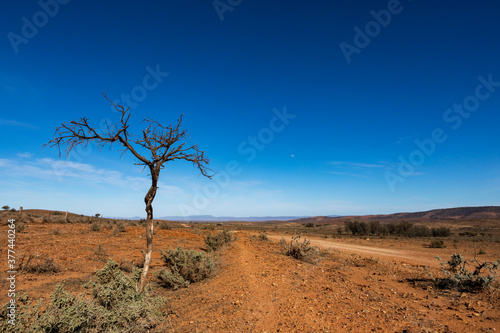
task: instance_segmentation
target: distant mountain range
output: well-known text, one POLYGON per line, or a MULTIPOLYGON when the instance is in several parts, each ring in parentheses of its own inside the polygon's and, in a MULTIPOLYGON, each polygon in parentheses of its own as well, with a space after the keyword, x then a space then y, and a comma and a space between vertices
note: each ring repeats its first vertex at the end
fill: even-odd
MULTIPOLYGON (((269 216, 253 217, 255 216, 247 217, 228 217, 230 216, 217 217, 210 215, 196 215, 192 216, 185 216, 187 217, 179 216, 172 216, 160 217, 156 219, 161 220, 177 221, 186 222, 228 222, 232 221, 243 222, 252 222, 275 221, 283 221, 296 220, 305 218, 309 218, 306 216, 269 216)), ((333 215, 328 217, 330 218, 338 217, 338 215, 333 215)))
POLYGON ((346 216, 336 217, 322 216, 303 218, 293 220, 293 222, 306 223, 322 223, 335 222, 339 220, 367 220, 392 221, 409 220, 407 221, 418 220, 463 220, 486 219, 500 219, 500 206, 484 206, 482 207, 464 207, 444 209, 437 209, 426 211, 409 213, 409 212, 381 215, 346 216))
MULTIPOLYGON (((318 216, 311 217, 307 216, 266 216, 232 217, 228 216, 216 217, 211 215, 177 216, 167 216, 155 218, 155 220, 166 220, 184 222, 243 222, 286 221, 300 223, 338 223, 347 220, 374 221, 397 221, 404 220, 408 221, 457 220, 496 219, 500 219, 500 206, 483 206, 481 207, 463 207, 443 209, 437 209, 419 212, 408 212, 380 215, 362 215, 342 216, 338 215, 318 216)), ((49 214, 53 211, 36 209, 28 209, 24 211, 39 214, 49 214)), ((123 218, 103 216, 107 218, 140 220, 144 217, 123 218)), ((70 216, 77 216, 78 214, 70 213, 70 216)), ((66 212, 59 212, 62 215, 66 212)))
POLYGON ((437 209, 419 212, 408 212, 380 215, 341 216, 339 215, 317 216, 312 217, 308 216, 262 216, 240 217, 234 217, 226 216, 218 217, 210 215, 197 215, 184 217, 182 216, 168 216, 156 218, 159 220, 165 220, 187 222, 253 222, 276 221, 285 221, 303 223, 313 222, 314 223, 325 223, 348 219, 367 220, 393 221, 408 220, 452 220, 493 219, 500 218, 500 206, 484 206, 482 207, 465 207, 442 209, 437 209))

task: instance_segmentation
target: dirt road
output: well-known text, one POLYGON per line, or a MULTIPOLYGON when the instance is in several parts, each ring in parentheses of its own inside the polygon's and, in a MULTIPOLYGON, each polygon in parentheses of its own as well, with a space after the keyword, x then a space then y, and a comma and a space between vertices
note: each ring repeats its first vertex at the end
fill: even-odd
MULTIPOLYGON (((382 248, 371 246, 367 246, 343 243, 338 241, 306 237, 311 240, 311 245, 325 249, 335 249, 343 252, 362 255, 380 259, 391 259, 397 261, 438 268, 440 267, 440 263, 436 260, 435 255, 419 252, 382 248)), ((283 237, 280 235, 268 235, 269 238, 274 241, 278 241, 283 237)), ((287 240, 291 239, 287 236, 287 240)))

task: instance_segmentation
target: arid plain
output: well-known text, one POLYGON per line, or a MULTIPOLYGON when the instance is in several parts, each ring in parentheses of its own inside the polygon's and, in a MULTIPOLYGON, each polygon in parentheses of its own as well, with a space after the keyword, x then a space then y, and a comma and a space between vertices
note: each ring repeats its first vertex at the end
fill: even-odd
MULTIPOLYGON (((159 221, 155 233, 155 246, 149 279, 153 294, 167 298, 162 322, 150 332, 437 332, 494 332, 500 329, 500 294, 498 281, 493 283, 491 288, 481 291, 465 291, 458 288, 439 288, 430 277, 443 277, 437 256, 447 261, 453 253, 460 253, 466 258, 477 256, 480 262, 500 259, 500 219, 415 220, 410 223, 435 227, 449 227, 452 235, 442 238, 444 247, 432 249, 429 245, 436 237, 358 236, 343 234, 344 219, 317 219, 313 221, 234 223, 187 223, 159 221), (179 247, 207 252, 204 236, 227 228, 233 231, 234 241, 213 254, 217 267, 208 279, 176 290, 166 289, 159 285, 155 277, 163 265, 160 251, 179 247), (283 245, 289 244, 294 234, 310 240, 310 245, 318 248, 316 263, 301 261, 285 255, 283 245)), ((32 262, 50 259, 57 268, 55 272, 18 273, 17 291, 26 292, 31 299, 48 301, 57 284, 61 284, 72 294, 89 293, 82 286, 111 258, 127 271, 132 262, 140 264, 145 242, 144 228, 139 221, 120 221, 69 214, 70 223, 65 223, 62 213, 28 210, 23 213, 30 216, 16 239, 17 257, 26 261, 31 254, 32 262)), ((2 290, 9 289, 6 280, 2 278, 2 290)), ((1 293, 0 302, 7 302, 6 293, 1 293)), ((2 225, 0 231, 6 235, 8 226, 2 225)), ((3 219, 8 218, 9 212, 3 212, 3 219)), ((8 256, 3 246, 1 256, 8 256)))

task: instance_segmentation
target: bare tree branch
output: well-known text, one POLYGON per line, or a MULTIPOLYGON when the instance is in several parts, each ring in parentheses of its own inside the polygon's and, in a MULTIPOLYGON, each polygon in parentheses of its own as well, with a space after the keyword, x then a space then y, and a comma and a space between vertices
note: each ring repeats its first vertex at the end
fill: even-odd
POLYGON ((150 263, 153 243, 153 210, 152 203, 156 195, 157 188, 160 172, 164 167, 166 162, 178 160, 184 160, 192 163, 202 175, 209 178, 213 177, 213 171, 208 168, 209 160, 205 155, 204 151, 200 150, 197 144, 189 145, 189 139, 187 131, 182 128, 182 114, 178 119, 175 125, 162 126, 158 121, 150 119, 143 120, 147 125, 142 131, 141 135, 134 135, 129 132, 129 125, 130 113, 128 108, 116 104, 103 93, 104 98, 120 113, 120 124, 116 126, 107 122, 100 131, 90 125, 87 118, 81 118, 62 125, 56 128, 54 138, 43 146, 58 147, 60 157, 64 149, 67 157, 72 151, 76 152, 79 146, 87 147, 89 143, 94 143, 100 150, 108 145, 111 150, 115 142, 121 146, 122 155, 129 150, 138 160, 137 165, 142 165, 150 170, 151 186, 144 199, 146 206, 147 217, 146 232, 147 248, 145 254, 144 266, 138 289, 143 292, 150 263))

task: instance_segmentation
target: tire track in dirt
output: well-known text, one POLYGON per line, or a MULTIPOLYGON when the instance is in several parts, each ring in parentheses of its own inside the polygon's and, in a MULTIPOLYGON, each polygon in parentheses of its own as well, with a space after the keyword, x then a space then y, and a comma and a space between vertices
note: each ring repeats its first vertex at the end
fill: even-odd
POLYGON ((177 328, 167 332, 264 332, 275 325, 276 310, 273 301, 275 291, 273 286, 274 276, 269 273, 273 270, 269 263, 264 257, 253 245, 246 235, 234 242, 221 252, 221 270, 217 276, 203 283, 191 285, 186 289, 176 291, 177 296, 171 300, 175 315, 171 317, 172 326, 177 328))
POLYGON ((237 257, 244 279, 245 283, 243 287, 248 290, 251 299, 250 306, 254 308, 251 316, 256 318, 258 322, 255 329, 260 331, 271 326, 275 320, 275 309, 271 298, 273 291, 270 287, 273 283, 267 277, 265 272, 269 270, 263 258, 250 251, 250 247, 247 238, 235 243, 235 249, 240 253, 237 257))

